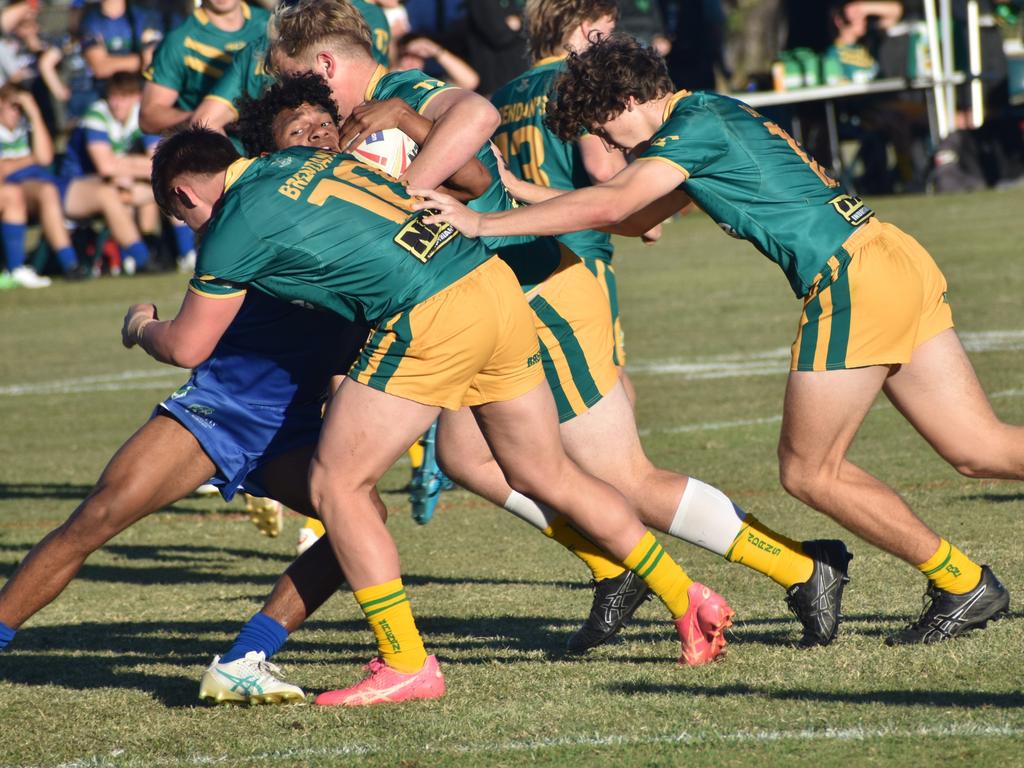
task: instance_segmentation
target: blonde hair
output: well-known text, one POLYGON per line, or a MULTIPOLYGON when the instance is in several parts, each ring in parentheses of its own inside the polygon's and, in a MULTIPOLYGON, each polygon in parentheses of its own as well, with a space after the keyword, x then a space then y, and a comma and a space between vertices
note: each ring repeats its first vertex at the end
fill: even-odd
POLYGON ((605 16, 618 17, 618 6, 616 0, 527 0, 525 8, 527 31, 531 56, 535 59, 566 53, 565 43, 572 31, 585 21, 594 21, 605 16))
POLYGON ((270 28, 270 51, 269 62, 272 66, 276 55, 280 54, 292 59, 300 60, 316 46, 327 46, 337 53, 344 55, 356 49, 371 58, 371 33, 363 15, 347 0, 301 0, 290 6, 279 6, 272 16, 270 28))

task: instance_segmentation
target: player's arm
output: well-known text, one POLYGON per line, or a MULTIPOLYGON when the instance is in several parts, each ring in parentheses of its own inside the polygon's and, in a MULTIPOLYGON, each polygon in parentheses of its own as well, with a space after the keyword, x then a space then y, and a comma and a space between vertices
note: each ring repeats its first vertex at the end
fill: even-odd
POLYGON ((685 194, 676 190, 688 177, 678 166, 657 162, 634 162, 610 181, 595 186, 577 190, 538 204, 500 212, 480 214, 474 212, 447 196, 426 189, 410 189, 410 194, 421 196, 425 199, 413 206, 418 210, 436 209, 437 213, 424 216, 424 223, 450 222, 468 236, 555 235, 590 229, 612 228, 625 234, 640 234, 665 219, 673 206, 682 207, 688 200, 685 194))
POLYGON ((134 179, 149 179, 152 168, 150 156, 141 154, 116 155, 109 141, 97 139, 90 139, 87 144, 87 151, 100 176, 109 178, 118 177, 130 177, 134 179))
POLYGON ((159 134, 189 121, 194 113, 183 110, 175 106, 179 96, 179 91, 173 88, 153 82, 149 82, 144 86, 139 122, 140 127, 144 132, 152 134, 159 134))
POLYGON ((31 134, 31 148, 33 162, 40 165, 47 166, 54 161, 54 147, 52 139, 41 112, 33 96, 27 91, 19 91, 13 98, 28 120, 31 134))
POLYGON ((421 112, 423 116, 433 121, 433 125, 417 156, 401 179, 412 186, 434 188, 441 184, 473 157, 477 151, 487 143, 500 122, 499 114, 487 99, 473 92, 455 88, 450 88, 439 93, 429 100, 421 112))
POLYGON ((583 165, 593 184, 600 184, 613 178, 625 168, 627 164, 625 157, 621 151, 616 149, 610 149, 598 136, 587 134, 577 138, 577 145, 580 151, 583 165))
POLYGON ((208 95, 203 100, 191 116, 191 125, 204 126, 213 130, 223 132, 225 127, 238 119, 238 112, 232 103, 220 97, 208 95))
POLYGON ((103 80, 108 79, 114 74, 120 72, 140 72, 143 64, 141 56, 135 53, 123 54, 110 54, 103 44, 92 44, 84 50, 82 55, 94 76, 103 80))
POLYGON ((158 361, 186 368, 193 368, 207 359, 237 314, 244 300, 244 291, 226 297, 215 297, 188 290, 177 315, 173 320, 162 321, 158 319, 155 304, 136 304, 131 306, 125 316, 122 329, 122 342, 127 349, 137 344, 158 361))

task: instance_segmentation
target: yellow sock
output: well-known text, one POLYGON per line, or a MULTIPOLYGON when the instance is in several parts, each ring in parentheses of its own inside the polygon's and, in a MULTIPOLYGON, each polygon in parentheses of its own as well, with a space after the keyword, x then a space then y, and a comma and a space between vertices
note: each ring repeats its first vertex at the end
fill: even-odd
POLYGON ((554 540, 570 551, 583 561, 591 571, 595 581, 601 581, 621 575, 626 570, 623 566, 613 560, 592 542, 581 534, 574 528, 566 517, 558 515, 544 531, 545 535, 554 540))
POLYGON ((742 564, 756 571, 764 574, 786 589, 796 584, 810 580, 813 568, 813 560, 803 552, 801 544, 771 530, 764 525, 752 515, 747 514, 744 523, 725 556, 728 561, 742 564))
POLYGON ((416 627, 409 601, 400 577, 385 583, 354 591, 354 595, 375 635, 380 656, 392 668, 403 673, 418 672, 423 666, 427 657, 421 637, 416 627))
POLYGON ((324 536, 326 532, 324 527, 320 520, 316 519, 317 518, 306 517, 303 524, 303 528, 310 529, 319 537, 324 536))
POLYGON ((926 562, 916 566, 929 580, 937 588, 956 594, 965 594, 977 586, 981 578, 981 568, 943 537, 935 554, 926 562))
POLYGON ((424 449, 418 439, 407 451, 413 471, 422 466, 424 457, 424 449))
POLYGON ((676 620, 688 610, 689 602, 687 590, 693 582, 684 571, 665 551, 662 546, 648 530, 623 562, 629 568, 642 578, 648 586, 662 601, 670 611, 676 620))

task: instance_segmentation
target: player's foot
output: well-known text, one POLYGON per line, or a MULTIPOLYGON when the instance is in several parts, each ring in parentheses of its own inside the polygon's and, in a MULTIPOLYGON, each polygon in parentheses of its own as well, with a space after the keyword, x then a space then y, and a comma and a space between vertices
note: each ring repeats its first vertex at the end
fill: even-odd
POLYGON ((948 640, 971 630, 984 628, 988 622, 998 620, 1007 614, 1009 609, 1009 593, 992 572, 989 566, 983 565, 981 578, 977 586, 966 594, 955 594, 929 585, 924 597, 930 601, 917 621, 898 633, 889 636, 886 641, 889 646, 910 644, 929 643, 948 640))
POLYGON ((320 539, 320 535, 312 529, 307 527, 300 528, 296 549, 298 555, 301 555, 320 539))
POLYGON ((300 688, 278 679, 281 669, 266 660, 264 652, 250 651, 242 658, 222 665, 217 655, 202 677, 199 696, 200 700, 210 700, 215 703, 230 702, 254 704, 273 703, 287 703, 304 700, 305 694, 300 688))
POLYGON ((429 523, 432 518, 441 492, 449 487, 455 487, 438 466, 436 454, 436 438, 437 422, 435 421, 420 439, 420 444, 423 449, 423 464, 413 472, 413 477, 409 488, 413 520, 422 525, 429 523))
POLYGON ((49 287, 52 282, 50 278, 38 274, 30 266, 23 264, 10 271, 10 278, 21 287, 33 289, 40 288, 49 287))
POLYGON ((804 648, 829 645, 836 636, 841 618, 841 601, 844 588, 849 581, 848 565, 852 557, 842 540, 815 540, 802 543, 803 552, 815 561, 809 581, 791 586, 786 592, 786 604, 802 624, 803 634, 797 646, 804 648))
POLYGON ((210 496, 219 494, 219 490, 216 485, 209 483, 204 483, 199 486, 193 491, 193 495, 202 496, 210 496))
POLYGON ((274 538, 280 535, 283 525, 283 506, 280 502, 268 498, 256 497, 246 493, 244 497, 246 502, 246 510, 250 520, 263 535, 274 538))
POLYGON ((617 577, 604 579, 594 583, 594 596, 590 614, 581 627, 569 638, 566 648, 567 653, 574 654, 583 653, 606 642, 615 636, 626 624, 641 604, 652 596, 645 582, 632 571, 627 569, 617 577))
POLYGON ((675 621, 682 645, 682 653, 679 661, 680 665, 696 666, 710 662, 720 657, 723 653, 727 642, 724 635, 724 630, 731 626, 735 613, 723 597, 699 582, 694 582, 688 589, 689 607, 684 615, 675 621))
POLYGON ((367 666, 370 674, 356 685, 344 689, 325 692, 316 697, 315 704, 323 706, 363 706, 384 703, 394 703, 417 699, 439 699, 445 692, 445 682, 435 656, 430 655, 420 671, 409 674, 401 673, 391 668, 380 658, 373 659, 367 666))

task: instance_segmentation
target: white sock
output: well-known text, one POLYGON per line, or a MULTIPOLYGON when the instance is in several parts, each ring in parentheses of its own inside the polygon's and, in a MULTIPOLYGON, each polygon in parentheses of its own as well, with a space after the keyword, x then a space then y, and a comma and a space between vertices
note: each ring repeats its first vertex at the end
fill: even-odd
POLYGON ((724 556, 731 546, 746 516, 742 509, 735 505, 723 492, 695 478, 690 477, 668 532, 672 535, 724 556))
POLYGON ((550 527, 550 522, 555 518, 557 513, 547 507, 543 507, 524 495, 513 490, 502 507, 517 516, 521 519, 540 530, 544 531, 550 527))

